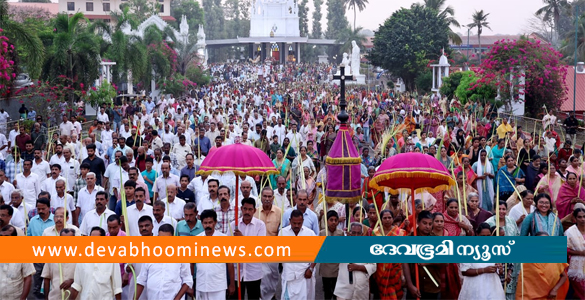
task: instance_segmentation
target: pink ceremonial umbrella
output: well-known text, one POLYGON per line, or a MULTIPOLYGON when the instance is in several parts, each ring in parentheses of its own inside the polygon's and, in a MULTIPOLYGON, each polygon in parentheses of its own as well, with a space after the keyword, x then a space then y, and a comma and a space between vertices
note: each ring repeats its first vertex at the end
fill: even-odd
MULTIPOLYGON (((237 203, 239 191, 239 178, 243 175, 264 175, 279 174, 269 157, 260 149, 247 145, 241 144, 238 138, 234 144, 220 147, 211 150, 203 161, 197 173, 201 175, 209 175, 216 171, 222 174, 226 172, 233 172, 236 177, 235 200, 236 198, 235 217, 235 229, 238 229, 238 219, 239 203, 237 203)), ((241 299, 241 283, 238 286, 238 298, 241 299)), ((239 270, 239 263, 238 266, 238 282, 240 277, 239 270)))
MULTIPOLYGON (((411 190, 411 197, 413 212, 415 208, 415 190, 420 189, 426 190, 430 192, 435 192, 449 189, 455 182, 451 175, 442 163, 433 156, 426 154, 411 152, 413 153, 404 153, 393 156, 385 160, 381 165, 370 182, 370 187, 378 189, 382 187, 387 187, 393 190, 404 188, 411 190)), ((417 289, 419 288, 418 269, 418 264, 415 269, 416 273, 416 283, 417 289)), ((416 224, 414 234, 416 237, 416 224)))

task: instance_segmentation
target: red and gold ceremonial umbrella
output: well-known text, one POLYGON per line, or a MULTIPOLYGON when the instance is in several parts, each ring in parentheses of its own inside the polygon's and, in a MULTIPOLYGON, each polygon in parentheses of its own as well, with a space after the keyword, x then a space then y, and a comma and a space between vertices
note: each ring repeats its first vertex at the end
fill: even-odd
MULTIPOLYGON (((383 162, 374 176, 370 181, 370 188, 382 189, 380 187, 387 187, 392 190, 405 189, 410 189, 411 193, 412 209, 415 210, 415 190, 421 189, 426 190, 431 193, 448 189, 456 183, 444 165, 434 157, 426 154, 418 153, 403 153, 390 157, 383 162)), ((418 269, 418 264, 416 269, 416 283, 417 289, 419 288, 418 269)), ((415 226, 414 234, 416 237, 416 225, 415 226)))
MULTIPOLYGON (((241 144, 239 138, 236 138, 235 143, 231 145, 223 146, 214 150, 209 152, 208 156, 202 162, 197 174, 204 175, 210 175, 214 172, 218 172, 221 174, 228 172, 233 172, 236 178, 235 191, 235 200, 236 204, 235 211, 235 230, 238 226, 238 219, 239 203, 237 203, 239 191, 239 179, 241 175, 264 175, 279 174, 269 157, 260 149, 247 145, 241 144)), ((238 298, 241 299, 241 283, 238 286, 238 298)), ((238 283, 240 276, 238 263, 238 283)))

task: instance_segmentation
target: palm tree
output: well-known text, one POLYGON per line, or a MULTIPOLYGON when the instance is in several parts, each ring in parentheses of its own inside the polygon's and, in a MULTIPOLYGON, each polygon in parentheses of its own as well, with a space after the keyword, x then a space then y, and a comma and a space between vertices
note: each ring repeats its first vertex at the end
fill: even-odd
POLYGON ((555 30, 558 35, 559 31, 559 22, 561 14, 563 9, 566 9, 570 7, 569 3, 565 0, 543 0, 545 6, 537 10, 536 15, 542 17, 544 21, 549 21, 552 19, 554 24, 555 30))
MULTIPOLYGON (((424 6, 434 10, 438 12, 438 17, 446 21, 450 26, 454 26, 458 28, 461 27, 458 21, 454 18, 455 10, 450 6, 446 6, 446 0, 424 0, 424 6)), ((457 34, 449 27, 448 35, 452 42, 457 45, 461 45, 462 43, 461 37, 457 34)))
POLYGON ((488 15, 489 17, 489 13, 485 14, 483 10, 479 10, 481 11, 474 11, 476 12, 472 15, 473 23, 468 24, 467 27, 471 29, 476 28, 477 28, 478 32, 479 56, 479 62, 481 65, 481 56, 482 52, 481 47, 481 35, 484 27, 489 29, 492 30, 489 26, 489 22, 487 20, 488 15))
POLYGON ((8 10, 8 5, 6 0, 0 0, 0 26, 3 30, 3 34, 9 39, 8 42, 16 47, 21 47, 28 53, 26 65, 31 69, 28 71, 30 76, 34 78, 39 75, 42 67, 44 55, 44 45, 35 32, 26 27, 22 24, 11 19, 8 10))
POLYGON ((575 27, 571 31, 566 34, 564 41, 564 46, 560 48, 560 52, 564 55, 563 60, 571 65, 574 61, 575 55, 577 55, 578 60, 581 61, 585 60, 585 17, 581 16, 579 19, 578 29, 577 52, 575 54, 575 27))
POLYGON ((345 0, 345 5, 347 10, 348 9, 351 7, 353 8, 354 12, 354 32, 356 28, 356 18, 357 12, 356 8, 359 9, 360 12, 364 10, 366 6, 367 3, 368 5, 368 0, 345 0))
POLYGON ((348 27, 347 29, 341 32, 340 37, 336 42, 336 43, 341 45, 340 54, 344 52, 350 53, 352 46, 352 41, 356 41, 357 44, 363 52, 363 45, 366 41, 367 43, 367 39, 360 31, 364 30, 361 26, 353 30, 348 27))
MULTIPOLYGON (((108 42, 104 57, 116 62, 112 69, 113 82, 118 83, 122 83, 127 81, 129 72, 131 72, 133 78, 141 78, 147 70, 146 47, 140 38, 134 35, 126 35, 123 30, 124 26, 129 26, 134 29, 137 27, 138 23, 134 15, 130 13, 128 7, 123 7, 120 12, 112 12, 111 15, 116 22, 113 28, 106 23, 95 22, 92 24, 109 37, 110 43, 108 42)), ((132 82, 127 83, 132 85, 132 82)))
MULTIPOLYGON (((90 31, 85 24, 88 22, 83 13, 79 12, 71 16, 64 13, 57 15, 53 22, 55 30, 51 48, 51 52, 45 63, 43 73, 43 77, 53 79, 63 75, 87 86, 98 78, 98 73, 100 52, 99 39, 94 32, 90 31)), ((73 94, 71 94, 71 101, 73 101, 73 94)))

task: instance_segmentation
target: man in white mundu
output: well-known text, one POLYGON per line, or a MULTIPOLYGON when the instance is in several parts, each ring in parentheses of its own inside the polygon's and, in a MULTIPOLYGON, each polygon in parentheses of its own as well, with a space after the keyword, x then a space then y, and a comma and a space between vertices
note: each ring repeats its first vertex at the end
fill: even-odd
MULTIPOLYGON (((315 299, 315 281, 314 272, 315 263, 305 262, 307 263, 283 263, 282 282, 282 294, 281 299, 315 299)), ((315 233, 310 229, 304 226, 303 225, 303 213, 299 210, 292 210, 290 217, 290 225, 282 229, 279 236, 315 236, 315 233)))

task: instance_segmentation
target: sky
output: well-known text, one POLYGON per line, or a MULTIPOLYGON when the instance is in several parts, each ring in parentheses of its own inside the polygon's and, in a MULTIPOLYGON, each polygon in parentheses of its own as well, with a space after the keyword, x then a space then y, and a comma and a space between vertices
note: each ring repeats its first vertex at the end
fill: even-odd
MULTIPOLYGON (((458 22, 463 25, 468 24, 472 22, 472 14, 477 10, 484 10, 485 13, 489 13, 488 21, 492 30, 484 29, 483 35, 508 34, 515 34, 526 33, 528 20, 533 16, 536 11, 544 5, 542 0, 447 0, 447 5, 452 6, 455 11, 455 17, 458 22)), ((365 10, 357 13, 357 25, 368 29, 375 30, 395 11, 402 7, 409 8, 412 3, 423 2, 423 0, 369 0, 365 10)), ((353 27, 353 10, 348 10, 346 15, 350 23, 353 27)), ((467 33, 467 28, 454 28, 454 32, 467 33)))

